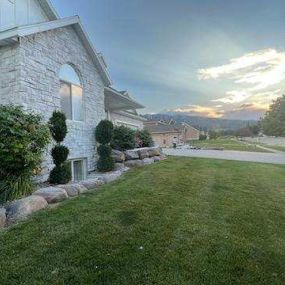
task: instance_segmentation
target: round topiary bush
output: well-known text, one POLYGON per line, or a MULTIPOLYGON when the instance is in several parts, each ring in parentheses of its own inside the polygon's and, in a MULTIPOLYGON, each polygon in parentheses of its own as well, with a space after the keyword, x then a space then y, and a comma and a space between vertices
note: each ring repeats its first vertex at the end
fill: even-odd
POLYGON ((56 165, 60 165, 64 163, 67 159, 69 154, 69 150, 66 146, 60 145, 56 145, 52 150, 51 152, 53 159, 54 164, 56 165))
POLYGON ((101 155, 97 163, 97 167, 98 171, 102 172, 106 172, 111 171, 114 169, 114 159, 111 157, 103 157, 101 155))
POLYGON ((66 122, 66 118, 65 114, 59 111, 54 111, 52 116, 49 121, 50 131, 52 136, 57 143, 59 143, 63 142, 63 141, 66 136, 68 131, 67 128, 66 122))
POLYGON ((100 122, 96 128, 95 132, 96 140, 100 144, 97 149, 97 153, 99 154, 99 159, 97 163, 97 169, 102 172, 105 172, 110 171, 114 169, 114 160, 111 156, 112 148, 111 150, 110 144, 113 134, 113 126, 112 122, 105 120, 104 120, 100 122))
POLYGON ((101 144, 107 144, 111 141, 113 133, 113 127, 114 129, 112 122, 111 122, 107 120, 103 120, 97 125, 95 133, 96 141, 101 144))
POLYGON ((70 165, 66 164, 62 164, 60 165, 55 167, 50 173, 49 181, 53 184, 67 184, 72 178, 71 170, 70 165))
POLYGON ((55 167, 51 172, 49 178, 50 183, 55 184, 65 184, 69 182, 72 178, 70 166, 66 163, 69 153, 69 149, 61 144, 65 138, 67 133, 66 116, 62 113, 58 111, 54 111, 52 116, 49 121, 49 125, 51 133, 54 139, 58 144, 53 148, 51 152, 55 166, 55 167))
POLYGON ((98 154, 102 157, 107 157, 111 156, 112 151, 112 147, 111 149, 110 145, 100 145, 97 150, 98 154))

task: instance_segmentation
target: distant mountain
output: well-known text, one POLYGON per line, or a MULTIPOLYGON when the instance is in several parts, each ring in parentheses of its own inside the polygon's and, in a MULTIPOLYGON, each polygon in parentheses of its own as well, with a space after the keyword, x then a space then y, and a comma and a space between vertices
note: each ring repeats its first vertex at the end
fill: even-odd
POLYGON ((237 120, 227 119, 211 118, 195 116, 191 116, 179 113, 171 112, 172 113, 156 114, 147 114, 143 116, 149 120, 153 120, 157 121, 161 120, 165 121, 169 121, 173 120, 177 123, 181 123, 184 122, 202 130, 237 130, 241 128, 245 127, 249 125, 255 125, 258 121, 250 120, 237 120))

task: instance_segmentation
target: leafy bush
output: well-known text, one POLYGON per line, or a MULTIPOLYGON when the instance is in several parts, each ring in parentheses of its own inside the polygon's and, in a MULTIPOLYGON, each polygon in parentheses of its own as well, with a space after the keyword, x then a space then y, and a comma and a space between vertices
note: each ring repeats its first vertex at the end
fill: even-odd
POLYGON ((62 112, 58 111, 54 111, 52 116, 49 121, 50 129, 51 134, 54 139, 57 143, 62 143, 67 134, 66 116, 62 112))
POLYGON ((207 140, 207 135, 201 134, 199 136, 199 140, 202 141, 207 140))
POLYGON ((50 183, 55 184, 66 184, 70 181, 72 177, 70 165, 66 163, 64 164, 58 165, 51 171, 49 179, 50 183))
POLYGON ((135 134, 136 146, 139 147, 150 147, 154 145, 154 141, 153 143, 152 137, 148 130, 138 130, 135 134))
POLYGON ((100 122, 96 128, 95 133, 96 141, 100 143, 101 144, 97 149, 97 153, 100 155, 99 159, 97 163, 97 169, 102 172, 105 172, 110 171, 114 169, 114 161, 111 155, 112 150, 110 144, 111 140, 113 136, 113 130, 114 128, 112 122, 105 120, 104 120, 100 122))
POLYGON ((51 172, 49 178, 50 183, 55 184, 65 184, 70 181, 72 177, 70 168, 66 162, 69 153, 69 149, 61 144, 64 140, 66 136, 67 132, 66 118, 64 114, 58 111, 54 111, 52 116, 49 121, 49 125, 52 136, 57 143, 57 145, 53 148, 51 152, 55 166, 55 167, 51 172))
POLYGON ((103 120, 97 125, 95 133, 96 141, 101 144, 107 144, 111 141, 113 133, 113 123, 107 120, 103 120))
POLYGON ((42 119, 39 115, 24 112, 21 107, 9 106, 0 106, 0 189, 0 201, 3 202, 7 200, 11 200, 30 193, 33 187, 31 180, 31 177, 40 171, 40 165, 42 161, 42 154, 46 145, 49 143, 50 137, 50 133, 47 125, 43 123, 42 119))
POLYGON ((135 140, 135 131, 127 127, 123 126, 119 126, 114 128, 113 137, 111 143, 111 147, 114 149, 121 151, 123 151, 135 148, 136 143, 135 140))
POLYGON ((52 150, 51 154, 52 154, 54 164, 56 165, 60 165, 64 163, 67 159, 69 154, 69 150, 66 146, 60 145, 56 145, 52 150))

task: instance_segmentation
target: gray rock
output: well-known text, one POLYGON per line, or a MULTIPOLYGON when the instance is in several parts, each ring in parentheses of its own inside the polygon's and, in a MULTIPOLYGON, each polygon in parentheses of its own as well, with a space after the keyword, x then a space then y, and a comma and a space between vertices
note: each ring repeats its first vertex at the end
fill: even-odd
POLYGON ((79 183, 88 189, 89 190, 93 189, 100 186, 104 184, 104 182, 102 178, 98 177, 99 178, 96 178, 85 180, 79 183))
POLYGON ((161 154, 160 157, 161 160, 163 160, 167 159, 167 156, 165 154, 161 154))
POLYGON ((128 160, 130 161, 126 161, 125 164, 126 167, 130 168, 143 166, 144 164, 142 160, 128 160))
POLYGON ((151 157, 160 156, 161 152, 161 151, 160 147, 151 147, 148 149, 149 157, 151 157))
POLYGON ((115 163, 115 169, 114 167, 115 171, 124 171, 125 170, 125 166, 124 163, 115 163))
POLYGON ((27 197, 10 203, 6 208, 7 221, 7 225, 27 217, 29 215, 33 213, 43 209, 47 207, 48 205, 47 201, 42 197, 40 196, 36 196, 32 195, 32 196, 27 197))
POLYGON ((6 209, 2 208, 0 208, 0 229, 4 227, 5 227, 6 223, 6 209))
POLYGON ((135 160, 139 159, 139 155, 138 150, 128 150, 124 152, 125 154, 126 160, 135 160))
POLYGON ((125 161, 126 159, 125 154, 123 152, 116 150, 112 150, 112 156, 115 162, 121 163, 125 161))
POLYGON ((122 177, 123 172, 121 171, 116 171, 114 172, 106 173, 102 175, 103 179, 105 183, 109 183, 114 181, 118 179, 121 175, 122 177))
POLYGON ((153 158, 155 163, 156 162, 160 162, 161 161, 161 157, 159 156, 155 156, 153 158))
POLYGON ((79 195, 79 192, 78 187, 77 187, 73 184, 68 184, 64 185, 61 185, 57 187, 64 189, 67 193, 69 197, 75 197, 79 195))
POLYGON ((88 192, 89 191, 88 188, 87 188, 84 186, 80 184, 74 184, 73 187, 75 187, 78 191, 79 194, 83 194, 88 192))
POLYGON ((67 194, 66 190, 58 187, 46 187, 48 188, 44 188, 40 189, 33 193, 33 195, 40 196, 44 198, 49 204, 62 202, 63 201, 68 198, 68 194, 67 194))
POLYGON ((142 159, 148 158, 149 156, 148 148, 140 148, 142 149, 138 149, 139 158, 142 159))
POLYGON ((143 164, 145 165, 149 165, 154 163, 154 159, 152 158, 147 158, 143 159, 143 164))

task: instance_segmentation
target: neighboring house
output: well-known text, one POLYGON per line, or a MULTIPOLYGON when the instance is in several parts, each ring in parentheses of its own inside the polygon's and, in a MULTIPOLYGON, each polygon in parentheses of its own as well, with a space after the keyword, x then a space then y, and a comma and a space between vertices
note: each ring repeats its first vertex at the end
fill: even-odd
MULTIPOLYGON (((54 110, 61 110, 67 115, 68 134, 64 143, 70 148, 69 158, 74 180, 84 179, 88 172, 95 170, 97 158, 94 132, 95 128, 100 121, 107 118, 111 120, 117 125, 128 125, 135 129, 143 128, 143 120, 135 110, 144 107, 135 101, 125 92, 120 92, 111 87, 112 83, 108 73, 106 64, 101 54, 96 51, 77 16, 60 19, 49 0, 0 0, 0 104, 11 104, 24 106, 26 110, 38 112, 43 115, 46 121, 50 118, 54 110)), ((53 166, 50 155, 46 153, 45 160, 43 164, 42 180, 46 179, 53 166)))
POLYGON ((172 147, 173 141, 177 141, 178 144, 183 144, 193 140, 199 140, 200 131, 196 129, 188 124, 184 123, 180 124, 169 123, 158 121, 148 121, 144 123, 144 128, 150 132, 154 141, 156 145, 163 147, 172 147))

